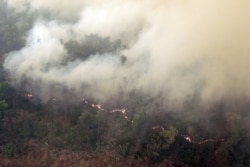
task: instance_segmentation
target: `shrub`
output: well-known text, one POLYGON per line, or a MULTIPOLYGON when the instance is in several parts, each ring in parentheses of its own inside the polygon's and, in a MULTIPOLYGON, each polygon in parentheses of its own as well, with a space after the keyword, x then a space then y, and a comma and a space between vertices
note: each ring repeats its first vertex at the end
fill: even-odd
POLYGON ((3 148, 3 152, 5 156, 9 158, 13 158, 14 156, 17 152, 17 147, 14 143, 10 142, 10 143, 5 144, 3 148))

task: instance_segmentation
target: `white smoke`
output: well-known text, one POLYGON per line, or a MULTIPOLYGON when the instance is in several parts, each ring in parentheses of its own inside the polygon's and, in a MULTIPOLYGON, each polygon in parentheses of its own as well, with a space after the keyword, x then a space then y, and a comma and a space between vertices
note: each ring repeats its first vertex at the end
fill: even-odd
MULTIPOLYGON (((231 97, 250 97, 250 78, 248 73, 250 61, 250 26, 249 22, 250 16, 250 2, 243 0, 238 1, 214 0, 191 0, 185 1, 179 0, 171 1, 157 0, 153 2, 147 1, 126 1, 122 0, 116 1, 82 1, 64 2, 35 0, 30 2, 32 8, 47 8, 53 11, 62 12, 66 11, 70 14, 79 16, 79 21, 72 23, 65 23, 53 20, 48 22, 38 20, 28 35, 26 46, 19 51, 10 53, 4 64, 5 69, 9 71, 13 82, 17 84, 25 78, 36 88, 37 93, 45 101, 56 92, 51 89, 51 85, 60 85, 80 96, 89 96, 103 101, 116 96, 122 91, 128 92, 132 90, 142 91, 151 97, 161 96, 173 106, 180 106, 197 95, 204 104, 214 102, 231 97), (108 37, 113 41, 119 39, 126 47, 121 49, 117 52, 91 55, 87 60, 76 59, 63 65, 61 64, 71 56, 67 51, 63 43, 72 40, 80 41, 90 34, 96 34, 102 37, 108 37), (117 55, 124 55, 128 60, 123 64, 117 55)), ((13 5, 18 4, 16 0, 9 0, 9 4, 13 5)))

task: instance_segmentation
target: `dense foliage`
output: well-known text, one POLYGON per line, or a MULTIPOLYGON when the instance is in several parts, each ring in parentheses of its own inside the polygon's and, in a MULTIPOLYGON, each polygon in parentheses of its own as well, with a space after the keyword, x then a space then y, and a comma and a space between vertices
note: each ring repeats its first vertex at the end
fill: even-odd
MULTIPOLYGON (((9 158, 26 151, 26 143, 30 140, 36 140, 61 149, 71 149, 81 151, 95 150, 96 151, 115 151, 124 156, 133 156, 143 159, 149 163, 156 163, 166 159, 183 162, 192 166, 249 166, 250 148, 249 135, 242 120, 234 118, 229 119, 224 115, 229 114, 224 109, 217 111, 212 118, 208 118, 212 124, 187 119, 180 118, 177 113, 163 111, 149 112, 144 108, 138 104, 133 111, 119 112, 103 111, 93 107, 89 104, 81 103, 68 106, 66 111, 62 104, 63 102, 52 99, 48 104, 36 104, 32 102, 32 98, 24 95, 20 96, 21 92, 13 91, 12 98, 8 103, 2 98, 1 104, 1 114, 0 131, 1 151, 9 158), (211 127, 204 126, 212 126, 217 127, 217 131, 211 127), (228 127, 223 126, 222 121, 228 127), (235 121, 232 125, 230 121, 235 121)), ((243 113, 249 117, 247 111, 243 113)))

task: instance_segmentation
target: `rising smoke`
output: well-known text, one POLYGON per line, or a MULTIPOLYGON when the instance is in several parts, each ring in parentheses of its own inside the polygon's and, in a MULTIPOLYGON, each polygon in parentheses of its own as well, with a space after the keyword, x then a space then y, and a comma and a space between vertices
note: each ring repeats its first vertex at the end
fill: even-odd
MULTIPOLYGON (((180 106, 197 97, 203 104, 210 104, 224 99, 233 98, 250 97, 250 77, 248 72, 250 63, 250 2, 245 0, 234 1, 230 0, 157 0, 153 1, 147 0, 142 1, 136 0, 85 0, 65 1, 29 0, 30 7, 35 10, 48 9, 52 13, 68 17, 78 17, 77 21, 71 22, 66 22, 61 19, 52 18, 48 20, 39 18, 27 35, 26 44, 21 50, 9 53, 4 63, 4 67, 9 73, 13 84, 17 85, 25 83, 27 90, 37 95, 43 102, 47 102, 51 97, 61 98, 65 93, 70 92, 76 96, 93 98, 102 102, 122 95, 126 96, 130 91, 139 91, 151 98, 160 97, 173 107, 180 106)), ((9 5, 18 8, 27 1, 17 0, 8 0, 9 5)))

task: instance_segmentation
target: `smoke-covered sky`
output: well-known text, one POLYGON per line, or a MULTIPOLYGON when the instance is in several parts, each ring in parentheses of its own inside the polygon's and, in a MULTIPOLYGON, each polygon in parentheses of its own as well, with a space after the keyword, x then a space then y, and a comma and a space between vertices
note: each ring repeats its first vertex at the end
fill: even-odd
MULTIPOLYGON (((49 20, 38 18, 33 27, 26 36, 26 45, 21 50, 9 53, 4 63, 4 68, 8 71, 14 84, 26 83, 25 88, 37 95, 45 102, 52 97, 62 97, 66 91, 81 97, 90 97, 103 102, 111 98, 119 97, 122 91, 124 96, 131 91, 139 91, 152 98, 161 97, 173 106, 180 106, 194 97, 198 98, 204 105, 229 98, 250 97, 250 8, 250 1, 244 0, 235 1, 231 0, 133 0, 75 0, 71 1, 47 0, 28 0, 31 8, 37 10, 48 9, 53 14, 61 15, 61 17, 53 17, 49 20), (72 18, 73 22, 63 21, 63 17, 72 18), (73 53, 77 49, 81 51, 73 53), (74 47, 76 43, 78 47, 74 47)), ((27 3, 27 0, 7 0, 10 6, 20 9, 22 4, 27 3)))

